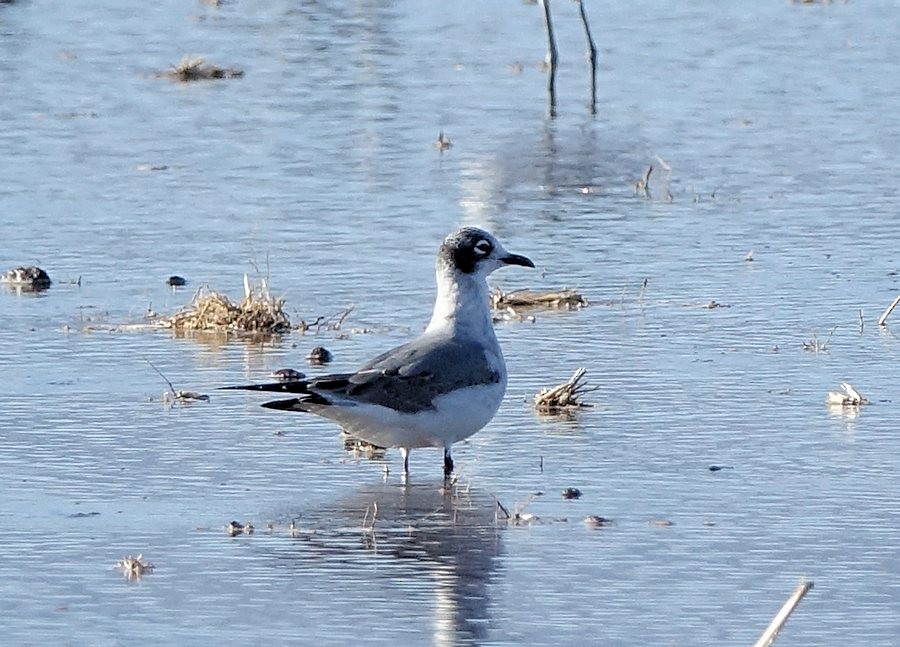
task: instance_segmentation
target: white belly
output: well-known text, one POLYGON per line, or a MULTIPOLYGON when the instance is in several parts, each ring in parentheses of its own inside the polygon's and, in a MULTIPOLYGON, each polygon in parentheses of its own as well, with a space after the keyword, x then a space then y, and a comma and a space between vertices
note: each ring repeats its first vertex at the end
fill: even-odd
POLYGON ((346 431, 363 440, 382 447, 401 447, 408 448, 431 447, 447 447, 472 435, 489 423, 499 408, 505 392, 506 381, 505 376, 499 383, 468 387, 437 397, 433 408, 414 413, 403 413, 382 406, 366 404, 310 407, 311 412, 338 422, 346 431))

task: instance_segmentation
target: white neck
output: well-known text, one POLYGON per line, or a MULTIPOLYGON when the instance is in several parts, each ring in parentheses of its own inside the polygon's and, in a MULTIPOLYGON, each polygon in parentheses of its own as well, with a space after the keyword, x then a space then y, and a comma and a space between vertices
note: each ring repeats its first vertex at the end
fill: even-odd
POLYGON ((437 269, 437 294, 432 318, 425 332, 449 329, 451 334, 493 335, 493 324, 489 304, 489 289, 484 276, 476 273, 466 274, 452 269, 440 262, 437 269))

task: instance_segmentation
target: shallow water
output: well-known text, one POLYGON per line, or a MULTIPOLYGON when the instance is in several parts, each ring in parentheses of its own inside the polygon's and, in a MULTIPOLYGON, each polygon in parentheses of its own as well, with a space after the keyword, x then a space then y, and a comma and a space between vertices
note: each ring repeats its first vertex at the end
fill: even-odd
POLYGON ((512 3, 224 3, 62 3, 0 3, 0 268, 39 263, 57 282, 38 296, 0 291, 0 358, 6 386, 0 400, 0 625, 11 644, 245 643, 267 640, 315 644, 388 641, 445 644, 751 644, 801 577, 816 581, 777 643, 896 645, 898 575, 898 341, 874 320, 898 292, 898 149, 894 3, 687 6, 683 3, 599 3, 588 6, 600 50, 599 115, 589 116, 581 29, 573 3, 554 3, 561 58, 558 118, 547 120, 541 18, 537 6, 512 3), (261 379, 282 366, 304 367, 308 348, 324 344, 342 370, 419 332, 431 313, 433 253, 442 236, 460 224, 483 224, 539 265, 537 273, 513 268, 493 277, 502 288, 578 286, 593 306, 497 326, 511 374, 507 400, 491 425, 454 451, 460 479, 454 492, 440 492, 438 451, 412 452, 412 484, 400 486, 398 455, 372 461, 344 453, 332 424, 258 408, 259 396, 211 393, 219 385, 261 379), (140 322, 146 311, 172 312, 202 284, 238 295, 244 273, 260 270, 297 321, 354 308, 342 335, 325 332, 261 343, 121 330, 117 324, 140 322), (585 366, 596 406, 570 419, 539 419, 525 401, 585 366), (243 79, 180 85, 154 76, 188 52, 246 71, 243 79), (824 395, 846 379, 873 401, 859 410, 826 408, 824 395), (211 403, 165 407, 163 382, 148 359, 179 387, 212 394, 211 403), (112 565, 139 552, 157 566, 139 582, 127 582, 112 565), (495 500, 541 521, 516 525, 497 520, 495 500), (255 524, 255 534, 229 537, 223 526, 233 519, 255 524), (635 195, 633 184, 651 163, 651 197, 635 195), (581 522, 590 513, 613 519, 611 527, 589 528, 581 522), (163 284, 171 273, 189 277, 189 287, 173 291, 163 284), (442 129, 454 143, 443 155, 432 145, 442 129), (670 201, 657 155, 671 166, 670 201), (812 339, 829 340, 825 353, 802 349, 812 339), (564 500, 564 487, 579 487, 583 498, 564 500))

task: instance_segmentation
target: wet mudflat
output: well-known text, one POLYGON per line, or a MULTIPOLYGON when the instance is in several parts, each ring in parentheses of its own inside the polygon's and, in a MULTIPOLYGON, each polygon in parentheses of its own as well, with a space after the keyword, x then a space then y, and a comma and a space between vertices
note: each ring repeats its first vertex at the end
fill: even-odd
POLYGON ((801 577, 816 582, 776 643, 894 645, 900 638, 896 609, 898 570, 898 319, 874 323, 900 290, 898 268, 896 23, 890 3, 691 7, 680 3, 587 6, 600 50, 599 114, 590 117, 584 50, 575 4, 553 4, 560 49, 558 117, 547 120, 541 16, 537 6, 472 3, 315 4, 69 3, 53 8, 22 0, 0 4, 0 149, 0 271, 26 264, 46 268, 54 285, 40 293, 0 292, 0 359, 5 385, 0 401, 0 615, 6 639, 16 644, 246 643, 251 640, 325 644, 405 639, 414 644, 561 644, 587 639, 605 644, 751 644, 801 577), (260 408, 257 395, 214 392, 288 366, 313 375, 347 368, 418 333, 431 315, 433 253, 444 234, 462 224, 484 225, 539 268, 494 276, 502 290, 578 288, 591 305, 574 310, 541 310, 497 324, 511 376, 507 399, 492 424, 454 451, 459 478, 454 488, 442 488, 439 451, 413 451, 411 484, 402 486, 397 452, 373 459, 346 453, 333 424, 260 408), (202 285, 241 298, 244 273, 265 279, 294 322, 343 321, 263 340, 122 327, 182 308, 202 285), (538 416, 530 406, 535 393, 567 379, 584 366, 593 406, 570 416, 538 416), (189 55, 244 75, 186 83, 157 76, 189 55), (827 407, 825 397, 846 380, 871 402, 859 407, 827 407), (165 403, 166 385, 147 359, 178 388, 211 395, 210 402, 165 403), (155 567, 138 579, 126 579, 115 562, 140 554, 155 567), (310 366, 305 357, 318 345, 334 353, 329 366, 310 366), (648 191, 634 187, 652 164, 648 191), (165 284, 173 274, 188 278, 184 288, 165 284), (231 520, 255 530, 229 535, 231 520), (453 146, 434 145, 442 131, 453 146), (612 523, 583 523, 590 514, 612 523))

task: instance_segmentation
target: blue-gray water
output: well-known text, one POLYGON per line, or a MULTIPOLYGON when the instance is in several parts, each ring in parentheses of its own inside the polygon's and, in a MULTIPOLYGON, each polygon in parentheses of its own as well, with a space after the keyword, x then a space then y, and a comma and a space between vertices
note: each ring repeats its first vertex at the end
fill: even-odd
POLYGON ((898 343, 891 326, 879 330, 874 320, 900 290, 897 259, 900 77, 896 75, 897 3, 592 3, 587 7, 600 49, 599 114, 589 117, 583 40, 574 3, 553 3, 560 48, 559 117, 547 120, 540 9, 520 2, 225 2, 219 9, 191 1, 58 3, 18 0, 0 7, 0 267, 39 263, 57 283, 39 296, 0 292, 0 628, 10 644, 340 644, 404 639, 412 644, 751 644, 801 577, 816 581, 777 643, 893 645, 900 642, 898 343), (595 305, 497 327, 512 374, 507 399, 493 423, 455 451, 460 479, 456 492, 441 494, 439 452, 412 452, 412 485, 400 486, 397 453, 380 462, 350 457, 329 422, 260 409, 258 396, 214 393, 215 386, 260 379, 283 365, 308 370, 302 357, 316 344, 335 352, 334 369, 345 369, 421 330, 431 311, 433 254, 443 235, 461 224, 482 224, 540 267, 499 272, 493 281, 504 288, 577 286, 595 305), (244 273, 259 269, 297 321, 355 308, 341 334, 292 334, 272 343, 190 339, 115 328, 181 307, 201 284, 239 296, 244 273), (579 366, 587 368, 594 406, 569 420, 540 420, 526 403, 539 388, 563 381, 579 366), (246 71, 242 79, 181 85, 155 75, 189 53, 246 71), (212 394, 211 402, 167 408, 159 399, 166 386, 144 359, 151 359, 178 387, 212 394), (829 410, 824 396, 846 379, 873 401, 858 410, 829 410), (128 582, 112 566, 139 552, 157 568, 138 582, 128 582), (494 521, 496 499, 541 519, 515 527, 494 521), (256 524, 256 534, 230 538, 223 528, 232 519, 256 524), (651 163, 651 198, 635 194, 633 184, 651 163), (590 529, 581 522, 588 513, 610 517, 614 525, 590 529), (163 284, 171 273, 189 277, 189 287, 173 292, 163 284), (803 342, 824 341, 835 327, 824 353, 806 352, 803 342), (442 129, 454 145, 441 155, 433 144, 442 129), (670 201, 657 155, 672 167, 670 201), (374 530, 363 525, 373 501, 380 511, 374 530), (565 486, 583 490, 580 500, 562 499, 565 486))

